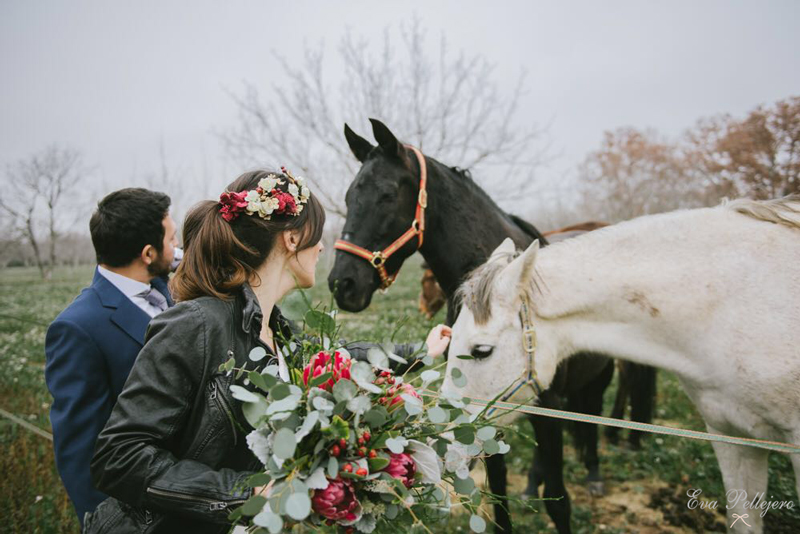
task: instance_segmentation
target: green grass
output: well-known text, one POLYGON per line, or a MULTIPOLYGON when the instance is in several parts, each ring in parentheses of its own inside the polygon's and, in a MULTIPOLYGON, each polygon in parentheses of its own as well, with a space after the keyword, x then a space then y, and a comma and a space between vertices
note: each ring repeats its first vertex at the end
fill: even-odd
MULTIPOLYGON (((701 488, 706 497, 724 502, 724 493, 717 464, 710 443, 650 435, 640 452, 609 445, 603 440, 601 447, 601 470, 606 479, 608 497, 591 498, 582 486, 586 471, 573 452, 571 436, 566 432, 565 475, 572 497, 574 533, 671 532, 701 532, 700 527, 670 525, 670 520, 679 521, 680 502, 671 509, 668 504, 650 505, 652 497, 660 488, 684 500, 688 488, 701 488)), ((46 430, 50 429, 48 413, 51 400, 43 379, 45 326, 91 281, 92 268, 58 269, 50 282, 43 282, 32 269, 7 269, 0 272, 0 407, 46 430)), ((44 533, 78 532, 78 524, 55 469, 51 443, 12 423, 0 418, 0 465, 4 479, 0 487, 0 524, 5 532, 44 533)), ((403 323, 395 342, 422 341, 431 327, 444 320, 444 311, 429 321, 417 312, 421 260, 416 257, 406 263, 397 282, 386 294, 376 293, 369 309, 359 314, 339 314, 344 339, 384 341, 403 323)), ((785 456, 774 454, 770 458, 769 499, 795 501, 795 511, 772 511, 767 514, 767 532, 800 532, 800 516, 791 465, 785 456)), ((702 421, 674 377, 659 372, 656 423, 666 423, 703 431, 702 421)), ((532 458, 527 420, 514 423, 522 431, 507 438, 513 449, 507 456, 511 494, 520 496, 532 458)), ((554 532, 542 502, 512 502, 511 510, 518 532, 554 532)), ((454 513, 446 524, 433 527, 435 533, 469 532, 467 515, 454 513)), ((309 292, 315 301, 329 302, 325 271, 319 273, 317 286, 309 292)), ((615 391, 614 383, 605 393, 605 413, 609 414, 615 391)), ((722 526, 724 515, 711 516, 722 526)))

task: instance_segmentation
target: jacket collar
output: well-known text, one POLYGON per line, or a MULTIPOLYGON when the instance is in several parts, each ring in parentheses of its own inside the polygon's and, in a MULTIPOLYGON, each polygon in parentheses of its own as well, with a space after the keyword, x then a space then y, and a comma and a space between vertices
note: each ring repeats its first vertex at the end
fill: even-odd
POLYGON ((96 269, 92 284, 94 290, 103 306, 115 310, 109 319, 139 344, 143 345, 146 331, 151 317, 135 304, 110 282, 96 269))
MULTIPOLYGON (((249 283, 245 283, 242 287, 241 298, 243 298, 242 309, 242 329, 247 333, 254 333, 254 335, 260 335, 263 321, 263 312, 255 294, 249 283)), ((292 335, 291 326, 283 316, 278 306, 274 306, 268 319, 268 323, 273 332, 280 331, 284 336, 289 337, 292 335)))
POLYGON ((260 334, 263 318, 263 314, 260 305, 254 292, 249 283, 245 283, 242 288, 242 293, 244 301, 242 309, 242 327, 245 332, 251 332, 255 326, 255 333, 260 334))

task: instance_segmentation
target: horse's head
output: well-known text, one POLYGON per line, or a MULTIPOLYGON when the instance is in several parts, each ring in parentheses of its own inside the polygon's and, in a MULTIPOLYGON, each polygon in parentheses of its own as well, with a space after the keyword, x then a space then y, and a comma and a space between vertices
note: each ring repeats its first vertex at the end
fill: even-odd
MULTIPOLYGON (((377 120, 371 119, 373 134, 379 145, 375 146, 356 134, 346 124, 344 130, 346 139, 353 153, 362 165, 346 194, 347 215, 343 231, 342 240, 370 252, 383 251, 410 229, 416 213, 420 184, 419 169, 415 155, 404 146, 384 124, 377 120)), ((343 250, 337 250, 334 265, 328 277, 329 287, 335 292, 337 304, 346 311, 359 312, 367 307, 375 290, 381 287, 381 279, 378 270, 368 260, 343 250)), ((374 260, 382 264, 389 275, 396 275, 405 259, 412 255, 418 248, 418 240, 415 236, 391 254, 387 260, 374 260)))
POLYGON ((535 377, 540 388, 544 389, 552 382, 557 365, 555 352, 548 349, 535 313, 534 288, 535 259, 539 248, 538 240, 533 242, 526 251, 520 254, 511 239, 507 238, 492 254, 486 263, 472 272, 456 294, 456 298, 461 304, 460 312, 453 328, 446 374, 442 390, 456 392, 468 398, 490 400, 504 392, 512 398, 529 398, 530 388, 520 387, 516 395, 510 394, 516 386, 529 384, 528 379, 535 377), (536 332, 526 338, 524 331, 526 326, 535 326, 536 332), (535 350, 526 350, 526 345, 530 348, 535 346, 535 350))

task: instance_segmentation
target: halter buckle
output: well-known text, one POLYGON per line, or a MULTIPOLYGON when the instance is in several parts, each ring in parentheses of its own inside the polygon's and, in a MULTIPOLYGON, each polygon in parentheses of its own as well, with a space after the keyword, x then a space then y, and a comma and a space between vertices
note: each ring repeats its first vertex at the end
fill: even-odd
POLYGON ((423 208, 427 208, 427 192, 425 189, 421 189, 419 193, 418 200, 419 205, 423 208))
POLYGON ((537 343, 536 332, 533 326, 523 329, 522 333, 523 337, 523 341, 526 352, 531 353, 535 351, 537 343))
POLYGON ((420 232, 419 228, 420 222, 418 219, 416 219, 412 221, 411 227, 414 231, 417 234, 421 233, 420 232))

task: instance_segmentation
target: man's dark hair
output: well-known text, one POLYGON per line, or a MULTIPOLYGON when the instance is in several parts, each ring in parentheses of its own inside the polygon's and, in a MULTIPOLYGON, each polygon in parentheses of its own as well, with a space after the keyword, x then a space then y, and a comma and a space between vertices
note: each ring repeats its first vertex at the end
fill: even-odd
POLYGON ((166 194, 141 188, 127 188, 109 194, 100 201, 90 220, 90 231, 98 263, 116 267, 126 266, 139 256, 145 245, 152 245, 160 254, 163 249, 164 231, 163 220, 167 216, 171 200, 166 194))

